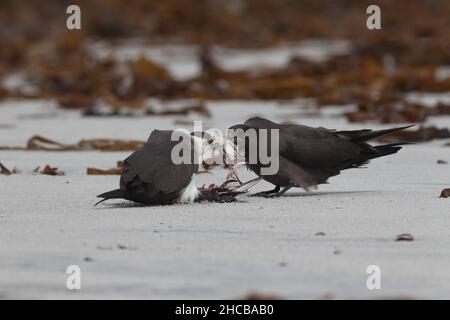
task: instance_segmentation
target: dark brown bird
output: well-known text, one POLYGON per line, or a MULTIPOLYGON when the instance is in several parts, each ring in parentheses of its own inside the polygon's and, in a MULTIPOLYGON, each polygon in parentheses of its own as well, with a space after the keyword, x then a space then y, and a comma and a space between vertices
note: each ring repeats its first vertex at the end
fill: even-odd
POLYGON ((199 168, 199 164, 208 156, 215 155, 211 153, 211 149, 215 144, 214 139, 206 133, 201 133, 199 136, 191 134, 190 139, 183 140, 191 144, 191 163, 186 163, 174 164, 171 157, 172 149, 181 141, 171 141, 171 136, 173 131, 165 130, 154 130, 151 134, 147 142, 138 150, 133 153, 124 161, 123 170, 120 180, 120 188, 98 195, 103 199, 96 204, 98 204, 108 199, 121 198, 144 204, 168 204, 176 202, 192 202, 198 197, 200 193, 195 184, 195 177, 199 168), (198 159, 195 163, 194 158, 198 159))
MULTIPOLYGON (((338 175, 342 170, 359 167, 367 163, 372 159, 396 153, 402 148, 399 146, 406 143, 399 143, 376 146, 369 145, 368 141, 387 134, 410 127, 408 126, 376 131, 369 129, 350 131, 338 131, 321 128, 314 128, 302 125, 288 124, 282 125, 260 117, 256 117, 247 120, 244 124, 236 125, 229 129, 235 130, 240 129, 246 132, 250 129, 255 129, 257 136, 257 144, 252 144, 245 138, 245 162, 247 167, 263 179, 275 185, 274 189, 256 194, 256 196, 279 197, 292 187, 301 187, 307 191, 320 184, 327 183, 328 178, 338 175), (250 161, 249 153, 259 155, 260 141, 259 129, 268 129, 267 141, 268 149, 270 151, 270 129, 279 129, 279 167, 277 173, 269 175, 262 174, 261 169, 271 164, 262 164, 258 155, 255 162, 250 161)), ((239 139, 239 135, 234 135, 235 139, 239 139)))

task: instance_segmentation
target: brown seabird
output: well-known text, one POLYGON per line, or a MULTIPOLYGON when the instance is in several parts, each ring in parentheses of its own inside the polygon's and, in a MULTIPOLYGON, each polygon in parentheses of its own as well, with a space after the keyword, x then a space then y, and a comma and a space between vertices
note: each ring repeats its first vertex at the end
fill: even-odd
POLYGON ((245 163, 248 168, 263 179, 275 185, 274 189, 256 194, 256 196, 279 197, 292 187, 300 187, 307 191, 320 184, 327 183, 327 179, 338 174, 343 170, 360 167, 372 159, 396 153, 402 148, 399 146, 406 143, 398 143, 375 146, 370 145, 368 141, 387 134, 410 127, 408 126, 376 131, 368 129, 349 131, 339 131, 293 124, 279 124, 260 117, 254 117, 241 124, 229 128, 235 133, 231 135, 235 143, 245 147, 245 163), (266 155, 271 146, 271 129, 277 129, 279 138, 278 169, 275 174, 263 174, 262 169, 271 165, 261 161, 259 154, 260 150, 260 129, 266 129, 268 134, 263 136, 268 140, 266 144, 268 150, 262 150, 266 155), (239 128, 243 134, 252 128, 256 133, 257 143, 251 144, 248 139, 243 136, 239 137, 239 128), (250 161, 249 155, 252 151, 256 156, 256 161, 250 161))

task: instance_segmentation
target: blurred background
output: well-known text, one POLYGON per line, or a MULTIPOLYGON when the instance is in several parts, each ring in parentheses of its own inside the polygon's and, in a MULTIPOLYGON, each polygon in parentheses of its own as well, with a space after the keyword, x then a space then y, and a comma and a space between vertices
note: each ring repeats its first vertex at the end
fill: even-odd
MULTIPOLYGON (((299 298, 315 299, 396 298, 449 298, 450 274, 448 201, 440 198, 450 198, 450 0, 115 0, 0 0, 0 224, 0 289, 0 298, 106 298, 235 299, 256 291, 256 299, 299 298), (394 156, 380 158, 361 170, 349 170, 310 194, 297 190, 280 200, 244 197, 236 203, 142 207, 119 200, 93 207, 99 194, 117 187, 124 160, 144 143, 153 129, 193 128, 193 121, 200 120, 204 128, 224 129, 257 115, 282 123, 293 123, 339 130, 378 129, 417 124, 373 143, 418 142, 406 146, 394 156), (76 295, 66 288, 66 267, 75 263, 83 268, 83 290, 76 295), (367 265, 382 265, 382 290, 367 290, 367 265), (81 7, 81 30, 66 29, 67 8, 74 3, 81 7), (366 28, 368 6, 374 4, 381 8, 381 31, 366 28)), ((213 168, 197 176, 197 187, 222 184, 227 178, 227 169, 213 168)), ((238 172, 243 182, 256 177, 244 168, 238 172)), ((250 193, 274 188, 263 180, 250 193)))
MULTIPOLYGON (((375 1, 381 8, 382 30, 366 29, 367 8, 374 1, 344 0, 301 1, 297 0, 201 0, 197 1, 171 0, 157 1, 137 0, 23 1, 1 0, 0 8, 0 99, 52 99, 63 109, 79 109, 83 116, 130 115, 198 114, 208 117, 204 102, 214 100, 254 100, 293 101, 297 99, 312 99, 307 107, 299 105, 298 112, 304 116, 320 116, 323 107, 332 106, 350 122, 400 123, 424 122, 429 116, 450 115, 450 2, 443 0, 375 1), (71 3, 81 6, 82 29, 70 31, 66 29, 66 9, 71 3), (158 108, 148 102, 149 97, 164 101, 176 99, 191 99, 195 102, 176 109, 158 108), (432 101, 416 97, 418 93, 434 94, 432 101)), ((447 135, 441 131, 433 131, 419 136, 428 139, 428 134, 447 135)))

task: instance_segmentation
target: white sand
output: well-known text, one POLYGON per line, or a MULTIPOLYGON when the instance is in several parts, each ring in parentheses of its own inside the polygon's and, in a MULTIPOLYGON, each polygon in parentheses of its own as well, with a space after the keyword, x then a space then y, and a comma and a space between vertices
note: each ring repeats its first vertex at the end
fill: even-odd
MULTIPOLYGON (((85 176, 87 166, 110 168, 117 160, 125 158, 128 153, 73 152, 0 152, 0 161, 8 167, 16 166, 25 171, 22 175, 0 176, 0 298, 147 298, 156 299, 239 298, 251 292, 274 294, 287 298, 390 298, 395 297, 430 298, 450 298, 450 200, 438 198, 441 189, 450 186, 450 165, 439 165, 435 162, 440 159, 450 162, 450 149, 441 147, 445 141, 407 146, 396 155, 375 160, 365 169, 348 170, 311 194, 306 194, 297 188, 278 200, 242 197, 239 202, 226 204, 203 204, 144 207, 117 200, 93 208, 97 194, 115 188, 118 184, 118 176, 85 176), (72 292, 65 287, 67 265, 78 264, 82 271, 82 290, 72 292), (380 265, 382 290, 367 290, 366 285, 366 268, 373 264, 380 265), (53 177, 29 174, 35 167, 49 163, 67 172, 65 177, 53 177), (395 242, 396 234, 409 233, 416 239, 412 242, 395 242), (316 232, 325 232, 324 236, 316 236, 316 232), (87 256, 94 261, 83 261, 87 256)), ((40 134, 68 143, 76 143, 80 138, 112 137, 145 139, 152 129, 174 127, 174 118, 114 119, 82 119, 75 113, 60 113, 49 103, 11 103, 0 104, 1 123, 14 124, 16 128, 0 129, 0 145, 23 145, 32 134, 40 134), (31 118, 33 114, 48 115, 38 120, 31 118)), ((284 119, 294 110, 288 106, 278 107, 276 103, 256 103, 225 102, 209 104, 214 116, 209 125, 221 128, 243 121, 251 114, 263 114, 275 120, 284 119)), ((301 123, 342 129, 374 126, 348 125, 342 118, 306 118, 301 123)), ((213 175, 201 175, 200 182, 222 182, 225 170, 216 170, 213 175)), ((261 183, 253 191, 272 188, 268 183, 261 183)), ((448 125, 449 117, 432 120, 448 125)), ((250 179, 254 175, 244 171, 243 176, 250 179)))

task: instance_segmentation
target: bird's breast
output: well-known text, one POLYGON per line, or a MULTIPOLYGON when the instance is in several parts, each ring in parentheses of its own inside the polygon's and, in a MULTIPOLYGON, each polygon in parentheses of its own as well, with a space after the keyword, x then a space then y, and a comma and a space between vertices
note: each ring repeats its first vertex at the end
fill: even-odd
POLYGON ((196 186, 195 179, 196 174, 193 174, 190 182, 187 186, 180 191, 179 199, 178 202, 183 203, 187 203, 194 202, 197 197, 198 197, 200 193, 196 186))

